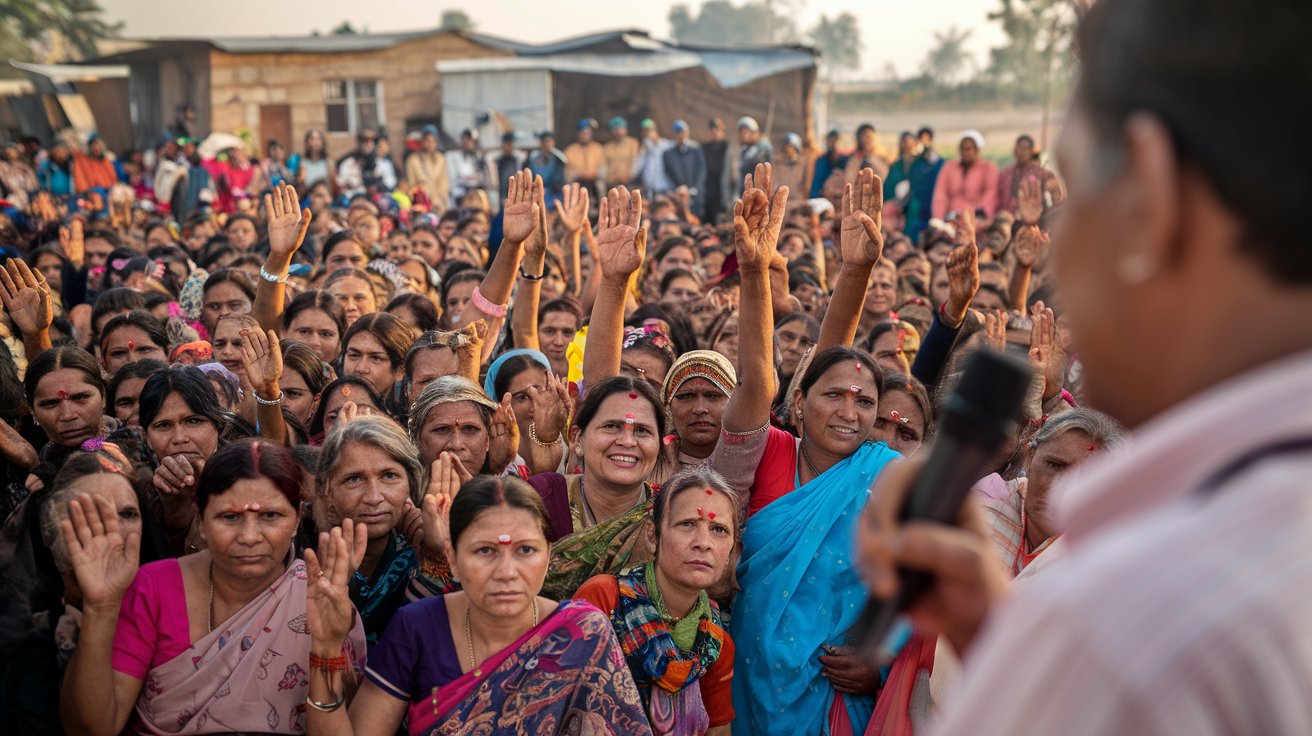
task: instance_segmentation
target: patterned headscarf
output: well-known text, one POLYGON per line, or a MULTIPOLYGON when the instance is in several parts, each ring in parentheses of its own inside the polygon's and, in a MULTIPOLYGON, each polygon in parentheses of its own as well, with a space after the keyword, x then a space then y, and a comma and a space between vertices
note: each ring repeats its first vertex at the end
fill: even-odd
POLYGON ((717 352, 709 350, 694 350, 684 354, 675 361, 665 379, 661 394, 663 404, 667 406, 683 384, 692 378, 703 378, 709 381, 727 396, 731 394, 737 383, 735 369, 726 357, 717 352))
POLYGON ((200 321, 202 314, 203 288, 205 283, 209 276, 206 270, 198 268, 190 273, 180 290, 178 302, 186 319, 191 322, 196 322, 200 321))

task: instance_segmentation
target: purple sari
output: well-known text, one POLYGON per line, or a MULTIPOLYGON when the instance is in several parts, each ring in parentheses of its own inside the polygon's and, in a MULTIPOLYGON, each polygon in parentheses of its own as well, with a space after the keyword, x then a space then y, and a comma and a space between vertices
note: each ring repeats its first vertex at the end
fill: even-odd
POLYGON ((638 692, 607 617, 589 603, 564 600, 549 617, 512 644, 473 669, 409 707, 408 720, 410 734, 442 734, 475 733, 602 735, 647 736, 651 733, 638 692))

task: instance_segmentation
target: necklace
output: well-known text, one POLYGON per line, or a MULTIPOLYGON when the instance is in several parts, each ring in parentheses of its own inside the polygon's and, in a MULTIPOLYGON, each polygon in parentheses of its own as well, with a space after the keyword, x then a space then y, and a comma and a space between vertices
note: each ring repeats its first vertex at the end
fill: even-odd
POLYGON ((806 449, 806 444, 804 439, 799 445, 800 453, 808 468, 813 475, 813 479, 821 474, 821 473, 811 459, 806 449))
MULTIPOLYGON (((477 669, 478 665, 473 644, 472 629, 470 610, 471 607, 467 607, 465 615, 465 631, 467 639, 469 657, 471 670, 477 669)), ((536 628, 539 622, 538 618, 539 614, 536 596, 533 601, 533 627, 536 628)))
MULTIPOLYGON (((589 526, 594 526, 599 523, 588 499, 585 487, 584 476, 580 475, 579 480, 579 495, 583 506, 584 518, 584 522, 589 526)), ((648 495, 645 482, 639 496, 639 500, 646 500, 648 495)))
POLYGON ((208 574, 209 581, 208 602, 208 630, 211 634, 214 629, 215 610, 214 599, 214 587, 212 571, 213 571, 213 563, 211 559, 208 574))

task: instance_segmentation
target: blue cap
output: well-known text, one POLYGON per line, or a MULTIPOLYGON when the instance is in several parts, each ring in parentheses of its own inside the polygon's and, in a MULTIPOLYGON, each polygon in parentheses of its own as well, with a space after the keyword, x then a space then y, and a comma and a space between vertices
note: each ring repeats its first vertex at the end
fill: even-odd
POLYGON ((423 135, 431 135, 435 137, 440 137, 438 127, 431 123, 424 126, 421 130, 423 135))
POLYGON ((687 132, 689 129, 687 122, 681 119, 674 121, 673 126, 673 132, 687 132))
POLYGON ((609 121, 609 128, 613 130, 620 128, 627 128, 627 122, 622 116, 614 116, 609 121))
POLYGON ((597 121, 591 118, 583 118, 578 124, 576 129, 581 130, 586 128, 595 130, 598 126, 597 121))
POLYGON ((785 141, 787 145, 791 145, 800 151, 803 143, 801 137, 795 133, 788 133, 785 137, 785 141))

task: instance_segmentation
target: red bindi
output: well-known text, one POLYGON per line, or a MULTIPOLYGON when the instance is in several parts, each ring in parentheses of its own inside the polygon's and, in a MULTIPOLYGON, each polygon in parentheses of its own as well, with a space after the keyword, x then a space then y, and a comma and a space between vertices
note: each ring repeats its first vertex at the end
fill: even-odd
POLYGON ((630 393, 629 396, 630 399, 635 399, 635 401, 638 397, 638 393, 630 393))
POLYGON ((710 512, 708 513, 707 514, 707 518, 711 520, 715 519, 716 515, 714 512, 710 512))
POLYGON ((349 397, 351 393, 351 388, 349 385, 342 388, 342 396, 349 397))
POLYGON ((135 345, 134 341, 130 340, 127 343, 127 346, 130 351, 131 350, 135 349, 135 345))
POLYGON ((1087 448, 1089 452, 1093 452, 1096 451, 1097 447, 1098 446, 1090 444, 1087 448))
POLYGON ((58 394, 59 398, 63 399, 67 399, 68 395, 66 391, 64 390, 58 390, 58 394))
POLYGON ((712 490, 708 488, 709 489, 705 489, 705 493, 709 496, 713 495, 713 491, 712 490))

